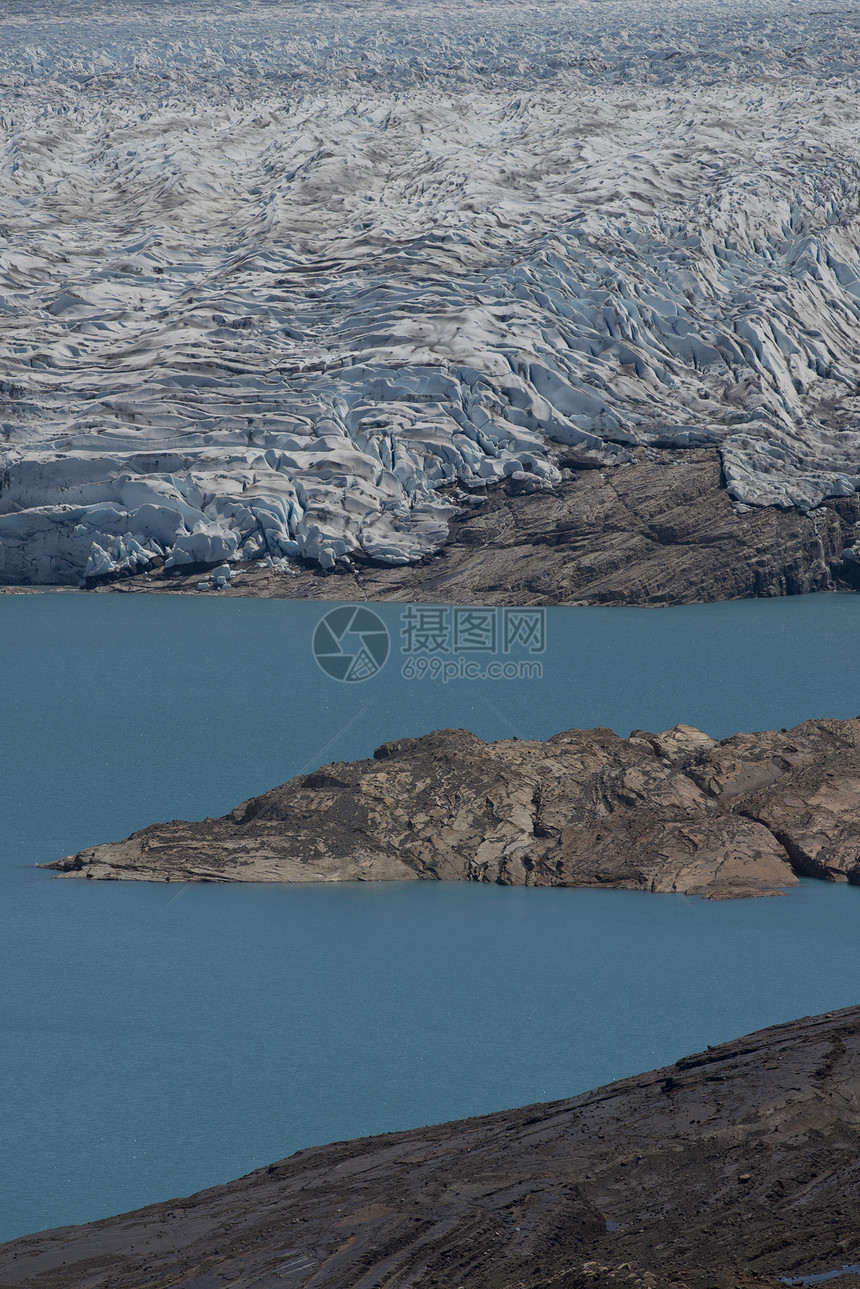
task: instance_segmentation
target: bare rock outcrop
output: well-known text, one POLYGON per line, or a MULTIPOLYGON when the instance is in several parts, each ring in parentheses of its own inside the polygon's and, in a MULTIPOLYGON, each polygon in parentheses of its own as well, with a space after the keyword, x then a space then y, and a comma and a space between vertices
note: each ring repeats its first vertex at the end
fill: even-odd
POLYGON ((208 1289, 279 1285, 311 1289, 699 1289, 766 1289, 848 1268, 834 1283, 844 1289, 860 1282, 860 1243, 860 1006, 780 1025, 579 1096, 447 1124, 307 1149, 228 1184, 105 1220, 24 1237, 0 1248, 0 1283, 8 1289, 208 1289))
MULTIPOLYGON (((677 451, 662 450, 623 467, 566 470, 557 486, 529 491, 521 481, 445 495, 461 509, 450 521, 446 544, 420 562, 392 567, 358 555, 326 574, 317 564, 295 564, 291 572, 235 564, 231 581, 219 594, 329 600, 359 600, 496 605, 650 605, 696 603, 860 588, 860 562, 843 554, 857 539, 860 496, 832 498, 810 511, 764 506, 739 511, 730 500, 715 447, 677 451)), ((203 568, 91 580, 95 590, 196 593, 203 568)))
POLYGON ((860 883, 860 718, 811 720, 789 731, 740 734, 719 742, 684 724, 658 735, 636 730, 626 739, 605 728, 565 731, 544 742, 512 739, 489 743, 464 730, 446 730, 382 745, 369 760, 328 765, 245 802, 221 818, 153 825, 120 842, 100 845, 47 865, 65 876, 182 881, 308 881, 442 879, 545 886, 611 887, 704 895, 713 898, 770 894, 796 882, 798 874, 860 883))

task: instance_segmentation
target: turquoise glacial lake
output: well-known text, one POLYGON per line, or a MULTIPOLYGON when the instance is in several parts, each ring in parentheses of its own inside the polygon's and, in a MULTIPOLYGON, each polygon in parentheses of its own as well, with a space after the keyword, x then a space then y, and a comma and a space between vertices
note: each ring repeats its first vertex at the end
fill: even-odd
POLYGON ((860 889, 806 881, 783 898, 722 903, 630 892, 510 889, 452 884, 186 887, 56 880, 32 866, 165 818, 210 816, 322 762, 368 755, 381 741, 445 726, 465 726, 483 737, 544 737, 571 726, 662 729, 682 720, 717 736, 860 712, 860 596, 819 596, 654 610, 577 608, 548 610, 540 676, 515 679, 406 678, 402 606, 374 606, 392 640, 386 663, 364 682, 339 683, 316 666, 310 642, 329 605, 236 599, 46 594, 0 597, 2 732, 0 739, 0 1238, 103 1216, 230 1179, 305 1146, 570 1095, 772 1023, 860 1002, 860 889))

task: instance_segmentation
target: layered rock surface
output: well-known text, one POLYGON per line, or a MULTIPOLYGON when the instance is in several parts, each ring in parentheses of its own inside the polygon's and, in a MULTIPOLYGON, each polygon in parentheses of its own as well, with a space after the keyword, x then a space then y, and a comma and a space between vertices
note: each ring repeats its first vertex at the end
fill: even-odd
POLYGON ((548 886, 601 886, 724 897, 768 894, 797 881, 796 873, 860 883, 860 720, 812 720, 788 731, 740 734, 719 742, 684 724, 658 735, 635 730, 627 740, 607 729, 571 730, 544 741, 503 740, 489 744, 465 730, 446 730, 382 745, 369 760, 328 765, 240 805, 223 818, 152 825, 122 842, 97 846, 48 865, 66 876, 173 881, 303 881, 440 879, 548 886))
MULTIPOLYGON (((357 555, 328 574, 306 562, 273 561, 268 567, 239 565, 219 594, 301 599, 364 600, 492 605, 565 604, 648 605, 692 603, 837 590, 860 590, 860 562, 849 552, 860 522, 860 494, 828 501, 809 513, 793 508, 757 507, 738 514, 722 484, 719 456, 714 448, 655 454, 619 469, 568 471, 554 488, 527 492, 520 480, 485 489, 443 494, 457 503, 459 513, 449 518, 446 544, 418 563, 390 567, 357 555)), ((201 593, 219 588, 199 571, 163 570, 90 583, 95 591, 201 593)))
MULTIPOLYGON (((213 1289, 282 1285, 310 1289, 615 1289, 748 1289, 860 1266, 860 1008, 780 1025, 574 1098, 432 1127, 310 1149, 226 1185, 96 1223, 25 1237, 0 1248, 0 1283, 10 1289, 213 1289)), ((850 1273, 834 1282, 845 1289, 860 1281, 850 1273)))

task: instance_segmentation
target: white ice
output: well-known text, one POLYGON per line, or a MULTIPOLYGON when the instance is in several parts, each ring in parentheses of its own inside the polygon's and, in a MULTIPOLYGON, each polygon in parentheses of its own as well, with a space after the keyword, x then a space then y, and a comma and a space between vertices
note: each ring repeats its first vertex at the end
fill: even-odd
POLYGON ((36 0, 5 0, 0 34, 0 581, 61 582, 143 567, 158 555, 174 566, 309 557, 328 567, 358 551, 392 564, 416 560, 442 542, 453 507, 436 489, 528 473, 539 488, 557 481, 562 463, 618 465, 653 447, 718 444, 731 497, 740 504, 811 507, 860 487, 860 10, 845 2, 818 12, 791 0, 602 0, 316 3, 126 4, 68 0, 50 17, 36 0))

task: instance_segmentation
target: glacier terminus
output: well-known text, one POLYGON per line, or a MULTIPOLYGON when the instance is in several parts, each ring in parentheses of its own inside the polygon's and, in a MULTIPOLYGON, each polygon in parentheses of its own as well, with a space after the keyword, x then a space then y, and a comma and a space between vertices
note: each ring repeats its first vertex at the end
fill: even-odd
POLYGON ((822 11, 788 0, 621 4, 568 0, 327 3, 95 3, 73 0, 50 13, 30 0, 10 0, 0 23, 0 584, 70 584, 158 566, 313 562, 328 570, 357 556, 403 566, 442 546, 450 517, 489 484, 511 477, 524 491, 552 489, 566 469, 614 470, 708 444, 720 453, 724 483, 735 507, 814 508, 860 488, 860 12, 847 3, 822 11))

